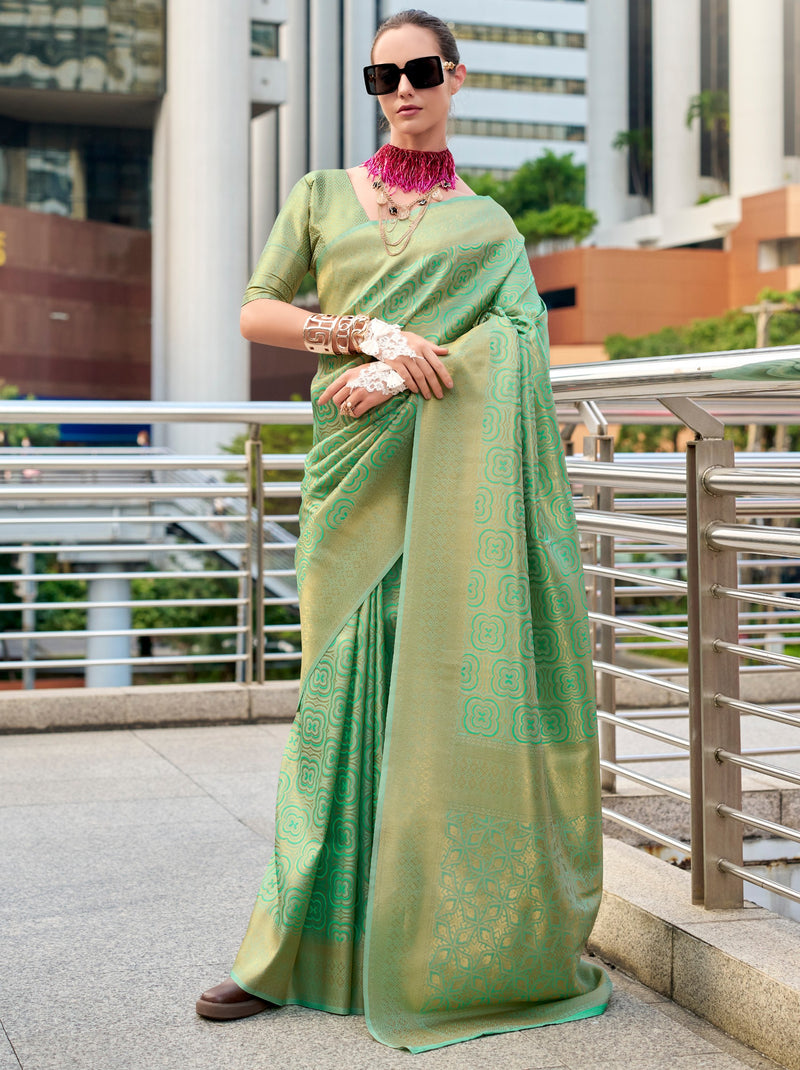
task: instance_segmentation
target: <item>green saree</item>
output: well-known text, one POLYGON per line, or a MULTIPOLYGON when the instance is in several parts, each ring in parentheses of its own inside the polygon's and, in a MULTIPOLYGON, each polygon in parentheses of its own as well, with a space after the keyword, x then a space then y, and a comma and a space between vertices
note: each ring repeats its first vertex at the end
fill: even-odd
MULTIPOLYGON (((340 1013, 364 1011, 371 1034, 387 1045, 421 1051, 484 1035, 601 1014, 611 989, 603 970, 580 959, 602 894, 599 781, 589 633, 573 512, 550 390, 546 319, 521 240, 507 214, 488 198, 462 197, 432 205, 404 254, 387 260, 376 224, 367 220, 345 172, 315 172, 298 183, 282 211, 244 298, 291 299, 307 269, 315 272, 322 311, 376 315, 445 345, 455 386, 441 401, 400 394, 356 421, 315 404, 315 440, 306 465, 297 560, 303 634, 301 697, 279 782, 275 849, 231 976, 242 988, 275 1003, 297 1003, 340 1013)), ((352 360, 322 355, 312 389, 314 400, 352 360)))

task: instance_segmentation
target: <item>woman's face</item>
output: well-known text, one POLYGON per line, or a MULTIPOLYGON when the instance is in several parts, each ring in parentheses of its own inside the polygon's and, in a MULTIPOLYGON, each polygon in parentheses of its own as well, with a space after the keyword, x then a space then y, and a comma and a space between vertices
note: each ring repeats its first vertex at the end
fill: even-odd
MULTIPOLYGON (((391 143, 400 147, 437 150, 445 147, 447 122, 452 94, 459 89, 467 72, 461 63, 454 71, 444 71, 444 84, 428 89, 414 89, 404 72, 395 92, 381 95, 377 98, 391 128, 391 143)), ((372 63, 393 63, 402 69, 409 60, 434 55, 442 57, 437 38, 430 30, 414 25, 407 24, 384 32, 373 47, 372 63)))

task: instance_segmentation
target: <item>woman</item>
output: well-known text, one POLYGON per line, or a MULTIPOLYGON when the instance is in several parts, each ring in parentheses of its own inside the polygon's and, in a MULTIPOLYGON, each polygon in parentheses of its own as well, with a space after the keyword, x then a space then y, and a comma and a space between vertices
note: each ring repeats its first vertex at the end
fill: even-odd
POLYGON ((203 994, 197 1012, 212 1018, 242 1017, 277 1004, 296 1003, 340 1013, 365 1013, 372 1035, 389 1045, 421 1051, 477 1036, 584 1017, 603 1011, 611 988, 603 971, 580 960, 601 896, 599 786, 589 636, 574 519, 550 388, 544 308, 535 288, 521 238, 506 213, 488 198, 476 197, 456 175, 444 140, 450 102, 467 74, 447 25, 422 11, 407 11, 388 19, 379 29, 364 80, 390 123, 390 143, 359 168, 309 174, 297 184, 280 214, 245 296, 241 330, 251 340, 321 352, 313 388, 315 439, 306 467, 297 566, 303 633, 302 695, 279 779, 275 851, 229 981, 203 994), (289 304, 308 269, 316 274, 322 314, 313 318, 289 304))

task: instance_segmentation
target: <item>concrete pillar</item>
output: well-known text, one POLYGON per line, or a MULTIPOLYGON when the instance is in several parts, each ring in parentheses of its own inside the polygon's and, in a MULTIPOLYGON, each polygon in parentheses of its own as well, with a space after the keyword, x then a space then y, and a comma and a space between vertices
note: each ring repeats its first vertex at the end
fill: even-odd
POLYGON ((700 137, 697 121, 690 130, 686 125, 686 116, 691 98, 700 93, 700 42, 701 0, 653 0, 653 126, 654 206, 656 214, 668 214, 697 203, 700 166, 700 137))
POLYGON ((783 117, 783 31, 784 5, 778 0, 730 0, 730 104, 731 192, 738 197, 764 192, 783 185, 783 150, 784 140, 783 117))
POLYGON ((278 113, 274 108, 253 119, 250 126, 251 160, 250 265, 252 269, 257 261, 277 214, 278 170, 278 113))
POLYGON ((337 168, 342 166, 342 70, 341 41, 342 28, 338 5, 326 0, 310 0, 310 70, 309 74, 310 100, 310 166, 312 170, 323 168, 337 168))
MULTIPOLYGON (((120 572, 125 566, 119 563, 97 565, 97 576, 88 581, 88 601, 93 602, 124 602, 130 600, 130 580, 103 576, 103 572, 120 572)), ((87 612, 87 626, 89 631, 100 630, 122 630, 131 628, 131 611, 129 607, 115 605, 108 607, 90 607, 87 612)), ((107 687, 130 686, 132 677, 132 666, 127 664, 87 666, 85 678, 86 687, 107 687)), ((127 636, 90 636, 87 641, 87 659, 128 658, 131 652, 131 638, 127 636)))
POLYGON ((628 219, 628 173, 626 152, 611 148, 617 133, 628 129, 628 0, 606 0, 601 4, 594 0, 588 6, 588 130, 587 205, 597 213, 601 229, 628 219))
MULTIPOLYGON (((168 214, 168 185, 169 113, 163 100, 157 115, 154 129, 151 192, 151 400, 162 401, 167 399, 167 314, 168 214)), ((167 426, 156 422, 151 429, 151 445, 164 448, 167 443, 167 426)))
MULTIPOLYGON (((248 277, 248 251, 250 80, 249 49, 249 0, 168 0, 167 85, 160 121, 167 124, 155 140, 163 159, 154 161, 156 174, 166 165, 167 211, 153 222, 165 228, 167 244, 164 285, 164 343, 154 375, 167 400, 223 402, 249 400, 249 346, 239 334, 238 324, 241 296, 248 277)), ((180 452, 212 452, 231 440, 237 429, 234 425, 170 425, 168 444, 180 452)))
POLYGON ((294 184, 310 169, 309 154, 308 106, 309 98, 308 23, 305 0, 289 0, 287 21, 280 29, 280 55, 291 58, 287 65, 287 79, 286 102, 280 107, 279 124, 280 179, 279 198, 281 203, 285 200, 294 184))
POLYGON ((376 98, 369 97, 365 91, 362 68, 370 62, 369 55, 373 37, 376 29, 374 0, 345 0, 344 33, 344 156, 343 167, 350 167, 361 163, 374 153, 378 145, 376 114, 376 98))

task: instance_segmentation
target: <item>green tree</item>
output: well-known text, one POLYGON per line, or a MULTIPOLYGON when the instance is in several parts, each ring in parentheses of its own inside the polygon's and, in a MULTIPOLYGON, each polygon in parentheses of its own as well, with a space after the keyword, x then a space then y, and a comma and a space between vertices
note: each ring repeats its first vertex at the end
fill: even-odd
MULTIPOLYGON (((721 316, 695 320, 684 326, 664 328, 643 336, 633 337, 617 334, 608 337, 604 344, 610 359, 628 359, 755 348, 756 342, 755 318, 750 314, 735 308, 721 316)), ((664 429, 641 425, 626 425, 621 428, 617 446, 623 450, 653 450, 659 447, 664 437, 664 429)), ((800 315, 791 311, 773 314, 770 324, 770 344, 775 346, 800 345, 800 315)), ((759 295, 759 299, 796 304, 800 302, 800 290, 787 293, 765 290, 759 295)), ((787 428, 788 437, 794 449, 800 448, 800 428, 787 428)), ((742 437, 738 430, 729 428, 726 436, 739 441, 742 437)))
POLYGON ((597 217, 584 207, 585 189, 585 166, 574 162, 572 153, 559 156, 549 150, 541 156, 525 163, 507 180, 498 179, 489 173, 471 175, 467 181, 476 194, 490 196, 508 211, 529 245, 548 239, 569 238, 576 242, 583 241, 596 226, 597 217))
POLYGON ((543 212, 561 204, 583 205, 585 196, 585 166, 574 162, 572 153, 559 156, 549 150, 537 158, 526 162, 506 180, 497 180, 489 173, 469 177, 469 184, 475 193, 490 196, 503 206, 515 220, 528 211, 543 212))
POLYGON ((528 210, 515 220, 517 227, 523 235, 527 245, 534 245, 543 241, 568 237, 578 243, 585 240, 597 224, 597 215, 583 206, 561 203, 545 211, 528 210))
MULTIPOLYGON (((26 439, 31 445, 41 447, 56 446, 59 441, 59 433, 57 425, 47 424, 14 424, 0 425, 0 446, 21 447, 26 439)), ((0 378, 0 401, 20 400, 20 391, 16 386, 10 385, 0 378)), ((28 394, 26 400, 34 400, 34 395, 28 394)))

